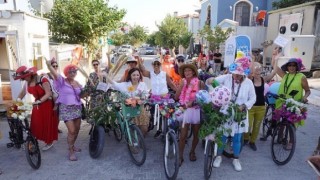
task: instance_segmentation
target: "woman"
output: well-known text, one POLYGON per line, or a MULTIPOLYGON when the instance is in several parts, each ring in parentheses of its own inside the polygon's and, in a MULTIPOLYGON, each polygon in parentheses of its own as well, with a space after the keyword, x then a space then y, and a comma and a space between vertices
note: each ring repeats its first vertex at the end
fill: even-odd
MULTIPOLYGON (((108 78, 110 77, 106 77, 107 82, 111 83, 114 87, 114 88, 127 95, 131 97, 137 96, 139 94, 146 94, 148 93, 148 89, 146 85, 142 80, 142 75, 139 69, 140 68, 133 68, 128 71, 128 75, 126 80, 125 81, 125 82, 118 83, 108 78)), ((134 118, 133 122, 140 128, 144 136, 146 136, 148 129, 149 121, 149 117, 145 109, 143 107, 141 113, 138 117, 134 118)))
MULTIPOLYGON (((59 68, 57 61, 55 61, 54 57, 51 61, 51 65, 54 69, 57 73, 58 71, 58 66, 59 68)), ((56 95, 52 95, 54 96, 53 100, 54 98, 54 102, 56 102, 56 100, 58 96, 58 91, 57 93, 55 86, 52 90, 52 92, 56 95)), ((54 78, 52 74, 51 73, 47 73, 47 74, 49 78, 49 82, 50 80, 51 84, 54 84, 54 78)), ((62 133, 62 130, 59 129, 59 122, 60 122, 58 118, 58 133, 62 133)), ((57 111, 58 105, 55 103, 54 110, 57 111)))
POLYGON ((182 78, 183 78, 178 88, 174 99, 179 100, 180 104, 186 108, 183 115, 183 121, 180 133, 179 142, 179 158, 180 158, 179 162, 181 167, 184 160, 183 156, 184 152, 185 142, 188 134, 189 126, 191 126, 193 133, 193 139, 191 149, 189 155, 190 161, 195 161, 197 160, 195 152, 196 147, 199 141, 198 134, 200 127, 200 109, 195 103, 196 98, 196 94, 200 89, 204 89, 204 83, 198 79, 198 73, 197 69, 194 65, 190 64, 185 64, 179 67, 179 71, 182 78))
POLYGON ((77 156, 76 158, 75 152, 80 152, 82 149, 75 147, 75 142, 78 136, 79 130, 80 130, 81 118, 82 103, 80 99, 80 94, 82 87, 75 79, 77 72, 78 68, 74 65, 71 64, 66 66, 63 71, 66 78, 63 77, 54 70, 52 66, 50 66, 51 61, 47 61, 48 68, 53 76, 54 76, 55 82, 54 82, 56 87, 59 92, 59 96, 56 102, 59 104, 59 119, 65 122, 68 130, 67 140, 69 151, 69 157, 68 155, 70 161, 77 161, 77 156))
MULTIPOLYGON (((274 69, 277 74, 282 78, 278 94, 282 94, 286 95, 287 99, 292 97, 288 94, 293 90, 297 90, 298 92, 293 98, 294 100, 303 102, 304 103, 308 102, 308 99, 307 99, 311 92, 308 83, 307 79, 300 71, 304 69, 304 67, 300 58, 292 58, 288 60, 288 62, 281 66, 281 70, 277 65, 277 61, 279 55, 277 47, 273 52, 272 62, 273 61, 274 61, 273 66, 274 69)), ((281 108, 282 104, 281 100, 277 100, 276 103, 276 108, 281 108)))
POLYGON ((21 91, 18 96, 18 98, 23 99, 27 92, 32 94, 35 99, 34 105, 32 110, 31 119, 31 125, 30 123, 31 132, 37 139, 45 142, 47 144, 41 149, 44 151, 49 150, 53 145, 53 141, 58 139, 58 119, 57 114, 53 111, 54 106, 54 102, 53 102, 51 89, 48 78, 44 76, 40 77, 37 73, 37 69, 34 67, 28 68, 25 66, 20 66, 16 71, 14 78, 14 80, 21 80, 26 81, 26 86, 21 91))
POLYGON ((136 60, 140 58, 138 57, 129 56, 126 62, 126 63, 128 66, 124 73, 122 77, 118 82, 120 83, 121 82, 126 82, 126 81, 128 77, 128 71, 129 73, 130 69, 135 68, 137 68, 138 64, 138 60, 136 60))
POLYGON ((266 88, 267 88, 265 83, 269 82, 274 76, 275 75, 275 71, 273 71, 267 76, 262 77, 261 74, 262 68, 261 64, 257 62, 253 62, 252 70, 252 74, 250 78, 252 81, 254 85, 256 96, 256 101, 252 108, 249 111, 249 132, 244 134, 244 142, 246 145, 249 141, 249 147, 254 151, 258 150, 257 149, 255 142, 259 134, 260 128, 261 123, 264 117, 265 113, 266 110, 264 93, 266 88))
MULTIPOLYGON (((248 76, 250 72, 250 64, 249 59, 246 58, 236 59, 235 62, 230 65, 229 70, 231 74, 222 75, 218 77, 214 78, 209 78, 205 84, 212 84, 212 81, 215 80, 221 85, 225 86, 231 90, 231 102, 235 103, 235 104, 239 105, 239 111, 246 111, 252 107, 256 100, 256 96, 253 83, 245 76, 248 76)), ((243 132, 248 132, 249 123, 247 117, 239 123, 235 123, 233 119, 225 124, 224 127, 227 129, 231 129, 231 134, 226 131, 222 138, 222 142, 225 143, 228 135, 232 136, 234 158, 233 161, 233 165, 236 171, 241 171, 242 169, 239 159, 240 154, 241 142, 241 137, 243 132)), ((216 167, 220 167, 222 160, 221 154, 223 153, 224 145, 218 149, 218 155, 215 160, 213 166, 216 167)))
MULTIPOLYGON (((169 99, 170 97, 169 93, 168 86, 174 91, 176 91, 176 86, 175 86, 167 73, 161 70, 161 64, 160 60, 157 58, 152 62, 153 70, 154 71, 149 71, 143 66, 142 62, 139 63, 139 67, 142 71, 143 76, 150 78, 151 82, 151 98, 158 99, 166 98, 169 99)), ((147 129, 153 129, 152 124, 153 126, 153 117, 155 109, 154 110, 155 106, 152 106, 150 110, 152 119, 150 123, 149 128, 147 129)), ((159 129, 154 136, 155 138, 159 137, 162 131, 163 130, 159 129)), ((159 127, 161 127, 161 123, 160 121, 159 127)))
POLYGON ((198 63, 198 64, 197 68, 198 66, 199 79, 203 81, 204 83, 208 78, 212 77, 213 73, 213 72, 212 68, 208 65, 208 60, 204 57, 202 57, 198 63))

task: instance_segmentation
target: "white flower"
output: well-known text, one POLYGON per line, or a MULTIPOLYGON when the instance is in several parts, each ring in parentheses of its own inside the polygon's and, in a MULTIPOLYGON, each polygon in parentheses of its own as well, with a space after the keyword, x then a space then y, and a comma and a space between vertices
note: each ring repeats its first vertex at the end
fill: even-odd
POLYGON ((18 119, 23 120, 25 119, 25 117, 21 115, 18 117, 18 119))
POLYGON ((22 102, 23 101, 19 98, 18 97, 16 101, 18 102, 22 102))
POLYGON ((17 118, 17 114, 16 113, 12 113, 11 117, 15 119, 17 118))
POLYGON ((26 116, 26 114, 27 113, 23 112, 22 111, 21 116, 26 116))

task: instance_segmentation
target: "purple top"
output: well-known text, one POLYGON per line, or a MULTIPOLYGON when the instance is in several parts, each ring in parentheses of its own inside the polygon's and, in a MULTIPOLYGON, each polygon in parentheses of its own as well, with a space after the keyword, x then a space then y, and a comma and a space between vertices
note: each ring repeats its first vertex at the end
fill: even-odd
POLYGON ((80 99, 80 96, 81 88, 79 87, 73 89, 71 85, 66 82, 66 79, 59 75, 57 79, 53 81, 56 88, 59 93, 58 99, 57 99, 56 103, 61 103, 67 105, 81 105, 82 103, 80 99))

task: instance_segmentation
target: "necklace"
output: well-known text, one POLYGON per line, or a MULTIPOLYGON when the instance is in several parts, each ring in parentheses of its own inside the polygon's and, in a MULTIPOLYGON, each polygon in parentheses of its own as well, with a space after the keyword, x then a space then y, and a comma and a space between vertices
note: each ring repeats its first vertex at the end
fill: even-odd
POLYGON ((240 83, 237 90, 236 95, 234 92, 234 85, 235 87, 234 83, 235 85, 234 80, 232 76, 232 98, 231 98, 233 103, 235 103, 237 99, 239 92, 242 82, 242 80, 240 83))
POLYGON ((180 98, 179 102, 183 105, 192 100, 194 100, 195 96, 196 91, 197 93, 198 82, 199 82, 198 78, 194 78, 189 82, 191 83, 187 84, 187 80, 185 78, 183 79, 184 85, 183 87, 179 98, 180 98))
POLYGON ((287 75, 284 86, 284 94, 287 94, 287 92, 289 88, 293 82, 297 73, 295 73, 293 77, 289 83, 288 85, 287 83, 289 76, 289 74, 287 75))

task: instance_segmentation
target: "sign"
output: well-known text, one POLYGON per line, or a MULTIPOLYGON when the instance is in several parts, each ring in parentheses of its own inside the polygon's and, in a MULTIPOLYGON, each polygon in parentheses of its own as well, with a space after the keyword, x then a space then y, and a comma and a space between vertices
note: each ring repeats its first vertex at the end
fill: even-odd
POLYGON ((245 35, 239 35, 237 36, 236 37, 236 49, 237 51, 241 51, 246 54, 244 55, 247 57, 251 57, 251 40, 249 36, 245 35))
POLYGON ((289 40, 286 38, 280 35, 278 35, 276 39, 275 38, 274 43, 283 48, 288 44, 289 40))
POLYGON ((231 36, 226 40, 225 45, 225 52, 224 63, 224 67, 229 67, 230 64, 234 62, 236 51, 236 38, 235 36, 231 36))

